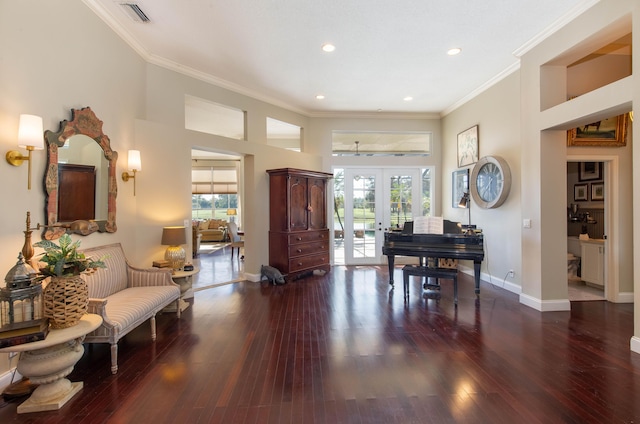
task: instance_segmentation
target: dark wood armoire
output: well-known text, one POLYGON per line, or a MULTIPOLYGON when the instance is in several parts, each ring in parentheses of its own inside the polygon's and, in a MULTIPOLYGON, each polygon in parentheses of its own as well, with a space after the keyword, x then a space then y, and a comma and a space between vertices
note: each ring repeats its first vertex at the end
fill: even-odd
POLYGON ((329 241, 329 232, 327 224, 327 185, 333 174, 321 172, 289 168, 267 170, 270 177, 270 203, 269 260, 269 264, 282 272, 290 280, 317 269, 328 270, 330 262, 329 241))

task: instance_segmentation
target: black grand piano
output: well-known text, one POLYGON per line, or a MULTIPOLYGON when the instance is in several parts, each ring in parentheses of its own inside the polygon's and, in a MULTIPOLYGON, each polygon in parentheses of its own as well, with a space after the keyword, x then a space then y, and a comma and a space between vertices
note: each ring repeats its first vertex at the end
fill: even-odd
POLYGON ((461 233, 457 224, 445 221, 444 234, 413 234, 413 225, 409 222, 405 223, 403 231, 385 231, 382 253, 388 257, 388 262, 390 279, 389 284, 394 284, 394 274, 395 256, 412 256, 421 258, 447 258, 463 260, 473 260, 474 264, 475 286, 475 293, 479 295, 480 271, 481 263, 484 257, 483 242, 483 235, 475 233, 467 234, 461 233))

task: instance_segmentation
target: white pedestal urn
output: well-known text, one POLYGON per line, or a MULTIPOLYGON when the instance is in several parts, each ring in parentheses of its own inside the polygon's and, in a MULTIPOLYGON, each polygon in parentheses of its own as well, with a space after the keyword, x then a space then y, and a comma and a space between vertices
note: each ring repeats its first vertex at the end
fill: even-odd
POLYGON ((32 382, 40 385, 23 404, 18 406, 17 410, 18 414, 55 410, 59 409, 84 387, 82 382, 71 382, 65 377, 71 373, 77 361, 81 359, 84 351, 82 343, 86 335, 99 327, 103 321, 99 315, 91 314, 85 314, 75 326, 59 329, 52 329, 44 340, 16 345, 0 349, 0 353, 21 352, 16 369, 32 382))
POLYGON ((63 404, 83 387, 83 382, 72 383, 65 377, 71 373, 75 365, 83 355, 84 349, 82 342, 84 336, 56 345, 41 349, 23 352, 17 367, 18 372, 29 377, 31 382, 39 385, 31 395, 29 404, 17 412, 34 412, 41 410, 59 409, 59 404, 63 404), (47 405, 56 405, 54 407, 47 405))

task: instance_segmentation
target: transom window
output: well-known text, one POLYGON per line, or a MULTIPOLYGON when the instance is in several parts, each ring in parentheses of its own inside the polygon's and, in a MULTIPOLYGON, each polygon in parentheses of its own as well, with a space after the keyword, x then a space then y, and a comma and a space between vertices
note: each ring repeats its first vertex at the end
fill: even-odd
POLYGON ((430 156, 432 149, 432 132, 367 132, 345 131, 335 130, 332 134, 332 151, 334 156, 351 156, 355 155, 372 156, 430 156))

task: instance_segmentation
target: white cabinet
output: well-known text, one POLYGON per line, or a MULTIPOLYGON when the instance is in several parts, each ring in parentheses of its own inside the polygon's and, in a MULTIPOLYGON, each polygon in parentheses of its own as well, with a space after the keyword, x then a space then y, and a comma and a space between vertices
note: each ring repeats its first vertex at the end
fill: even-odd
POLYGON ((604 241, 581 241, 581 248, 582 255, 581 265, 581 277, 583 281, 596 285, 604 287, 604 241))

